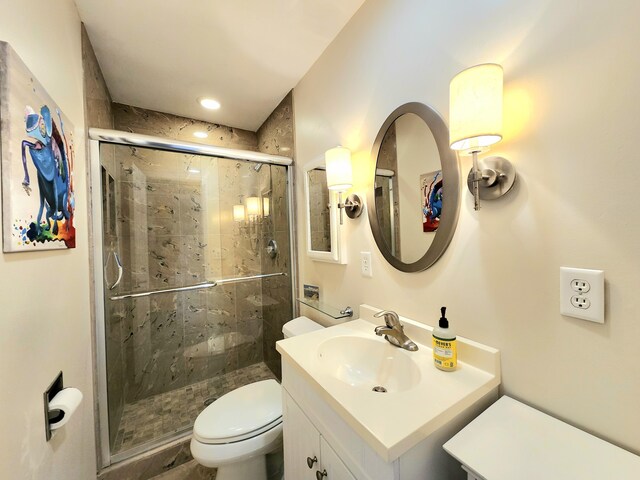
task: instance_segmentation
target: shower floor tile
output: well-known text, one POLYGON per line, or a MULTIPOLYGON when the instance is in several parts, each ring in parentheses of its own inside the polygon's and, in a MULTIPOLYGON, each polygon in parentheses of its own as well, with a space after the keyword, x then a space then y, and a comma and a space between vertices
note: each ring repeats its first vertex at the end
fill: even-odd
POLYGON ((196 417, 206 406, 204 402, 209 399, 215 399, 237 388, 257 381, 276 378, 268 367, 262 362, 216 377, 168 392, 156 395, 124 406, 118 431, 112 451, 112 455, 120 453, 131 448, 191 429, 196 417))

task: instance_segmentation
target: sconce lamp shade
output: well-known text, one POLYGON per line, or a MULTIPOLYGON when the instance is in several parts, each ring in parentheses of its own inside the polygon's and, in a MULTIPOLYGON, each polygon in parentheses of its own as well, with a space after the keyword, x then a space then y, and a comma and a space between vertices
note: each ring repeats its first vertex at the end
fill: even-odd
POLYGON ((263 210, 263 214, 266 218, 267 217, 270 215, 270 198, 268 197, 263 197, 262 200, 263 210))
POLYGON ((246 203, 247 215, 252 216, 256 216, 260 215, 261 211, 260 206, 260 198, 258 197, 249 197, 246 199, 246 203))
POLYGON ((339 146, 325 151, 325 160, 327 183, 328 189, 342 192, 352 187, 352 177, 351 154, 350 150, 344 147, 339 146))
POLYGON ((233 206, 233 217, 234 221, 239 222, 241 222, 245 220, 245 209, 244 205, 240 204, 233 206))
POLYGON ((453 78, 450 84, 450 147, 454 150, 459 150, 466 154, 484 151, 489 146, 500 141, 502 137, 503 79, 503 70, 501 66, 496 64, 482 64, 467 69, 461 72, 453 78))

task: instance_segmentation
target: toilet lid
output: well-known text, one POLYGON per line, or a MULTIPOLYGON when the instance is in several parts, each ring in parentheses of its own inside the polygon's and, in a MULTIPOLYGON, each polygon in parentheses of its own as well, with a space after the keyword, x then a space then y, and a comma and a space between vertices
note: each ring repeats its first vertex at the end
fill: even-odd
POLYGON ((253 437, 281 423, 282 411, 282 393, 280 385, 276 381, 271 379, 243 386, 224 395, 215 401, 199 414, 195 422, 193 431, 195 439, 204 443, 227 443, 253 437))

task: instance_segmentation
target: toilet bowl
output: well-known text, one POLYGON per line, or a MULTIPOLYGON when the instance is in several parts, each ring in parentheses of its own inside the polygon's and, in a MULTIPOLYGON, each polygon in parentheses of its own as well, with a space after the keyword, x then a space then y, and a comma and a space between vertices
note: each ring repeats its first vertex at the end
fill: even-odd
MULTIPOLYGON (((194 424, 190 448, 194 459, 203 466, 218 468, 216 480, 267 480, 266 455, 279 449, 282 443, 282 393, 280 385, 274 380, 265 380, 243 386, 220 397, 199 414, 194 424)), ((306 317, 299 317, 285 324, 283 331, 285 338, 324 328, 306 317)))

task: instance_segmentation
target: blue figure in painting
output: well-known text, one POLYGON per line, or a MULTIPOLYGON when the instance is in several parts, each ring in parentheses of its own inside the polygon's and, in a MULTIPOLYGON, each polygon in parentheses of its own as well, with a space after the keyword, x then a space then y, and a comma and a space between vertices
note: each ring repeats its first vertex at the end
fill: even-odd
POLYGON ((434 174, 432 181, 423 183, 423 197, 424 201, 423 208, 423 232, 433 232, 438 229, 442 210, 443 190, 443 184, 440 170, 434 174))
POLYGON ((437 181, 432 190, 429 198, 429 202, 431 206, 431 217, 436 218, 440 218, 441 213, 442 209, 442 192, 443 186, 441 178, 439 181, 437 181))
POLYGON ((60 123, 60 132, 52 118, 50 109, 45 105, 40 108, 40 113, 35 112, 31 107, 26 106, 25 119, 26 132, 35 142, 26 140, 22 141, 22 159, 25 175, 22 185, 26 192, 30 194, 30 180, 27 165, 27 149, 37 171, 38 184, 40 195, 40 204, 35 224, 36 235, 41 233, 41 220, 43 211, 46 206, 46 230, 52 229, 53 236, 58 234, 58 220, 65 219, 68 230, 71 214, 68 207, 70 178, 69 165, 63 138, 64 133, 61 115, 59 109, 57 112, 60 123))

